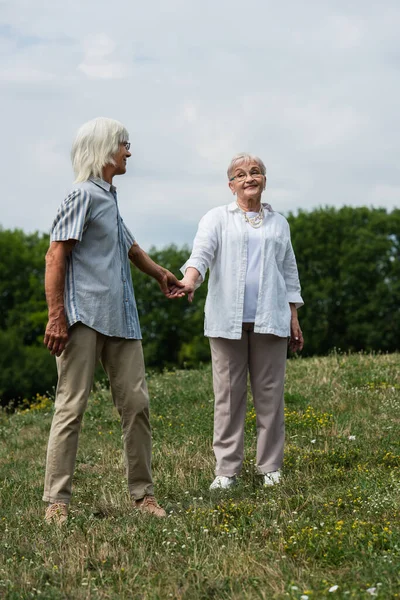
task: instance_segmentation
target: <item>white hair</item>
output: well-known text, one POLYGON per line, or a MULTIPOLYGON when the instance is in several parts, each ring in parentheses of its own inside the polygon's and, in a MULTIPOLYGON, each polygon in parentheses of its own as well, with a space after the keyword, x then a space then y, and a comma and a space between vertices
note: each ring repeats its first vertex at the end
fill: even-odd
POLYGON ((231 178, 233 173, 237 166, 243 163, 253 162, 257 163, 260 169, 262 174, 266 177, 266 168, 262 160, 257 156, 246 153, 240 153, 235 155, 231 161, 228 168, 227 173, 229 179, 231 178))
POLYGON ((85 123, 79 128, 72 146, 71 157, 73 167, 76 178, 75 183, 86 181, 92 176, 102 178, 102 171, 104 166, 108 164, 114 164, 113 158, 118 151, 120 144, 129 140, 129 134, 125 127, 119 122, 109 118, 99 117, 85 123))

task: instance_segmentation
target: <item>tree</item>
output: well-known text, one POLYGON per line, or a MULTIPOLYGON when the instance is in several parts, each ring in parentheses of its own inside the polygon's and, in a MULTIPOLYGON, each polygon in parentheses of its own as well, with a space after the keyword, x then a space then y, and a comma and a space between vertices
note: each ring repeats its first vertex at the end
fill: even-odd
MULTIPOLYGON (((336 347, 346 351, 369 350, 391 352, 399 350, 400 328, 400 210, 387 211, 379 208, 327 208, 289 215, 293 245, 296 255, 305 303, 299 314, 305 338, 304 355, 325 354, 336 347)), ((49 243, 48 236, 43 234, 26 234, 20 230, 10 231, 0 229, 0 396, 2 405, 13 399, 29 398, 51 390, 56 382, 55 360, 43 345, 42 341, 47 319, 47 310, 44 292, 44 257, 49 243)), ((208 341, 203 335, 204 305, 207 289, 206 281, 196 292, 194 302, 189 304, 186 297, 175 301, 164 298, 155 281, 132 267, 132 274, 143 338, 143 346, 147 368, 194 367, 210 358, 208 341)), ((160 250, 152 248, 149 253, 153 260, 180 276, 179 269, 189 256, 189 248, 172 245, 160 250)))
POLYGON ((48 236, 43 234, 26 234, 20 230, 9 231, 0 229, 0 396, 2 404, 7 404, 10 400, 29 399, 38 393, 43 393, 52 390, 56 377, 56 371, 54 360, 43 346, 42 340, 47 317, 47 310, 44 292, 44 258, 49 242, 48 236))
POLYGON ((344 207, 338 210, 331 208, 320 208, 308 213, 300 211, 297 215, 289 215, 293 245, 296 255, 305 303, 299 314, 305 337, 305 354, 325 354, 335 347, 344 350, 371 350, 392 352, 399 349, 400 319, 400 212, 397 208, 388 214, 385 209, 344 207))

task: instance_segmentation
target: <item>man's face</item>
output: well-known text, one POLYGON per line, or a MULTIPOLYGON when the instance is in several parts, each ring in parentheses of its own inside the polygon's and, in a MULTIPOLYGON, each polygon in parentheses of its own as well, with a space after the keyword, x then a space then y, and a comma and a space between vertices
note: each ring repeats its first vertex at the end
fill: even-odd
POLYGON ((130 142, 124 142, 120 144, 119 149, 117 153, 113 158, 115 163, 115 170, 114 174, 116 175, 125 174, 126 170, 127 163, 127 159, 132 155, 129 150, 130 146, 130 142))

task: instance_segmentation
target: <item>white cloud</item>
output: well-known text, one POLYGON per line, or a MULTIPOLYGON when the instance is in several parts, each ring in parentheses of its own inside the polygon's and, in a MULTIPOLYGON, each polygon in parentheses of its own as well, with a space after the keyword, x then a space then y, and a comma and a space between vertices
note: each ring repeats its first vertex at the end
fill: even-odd
POLYGON ((54 74, 41 70, 22 65, 15 65, 9 68, 0 69, 0 81, 13 83, 41 84, 50 81, 54 79, 54 74))
POLYGON ((103 33, 90 36, 84 40, 84 61, 78 65, 78 69, 90 78, 109 79, 121 79, 127 77, 130 71, 129 67, 122 62, 117 62, 113 60, 113 56, 116 50, 116 44, 107 34, 103 33))
POLYGON ((183 117, 185 122, 189 123, 193 123, 197 121, 197 110, 195 106, 191 104, 188 104, 184 107, 183 112, 183 117))
POLYGON ((27 146, 26 150, 28 151, 34 163, 42 174, 43 175, 47 175, 51 171, 55 172, 64 169, 68 165, 69 159, 61 150, 58 145, 57 139, 53 138, 54 139, 43 139, 39 140, 32 145, 32 147, 27 146))

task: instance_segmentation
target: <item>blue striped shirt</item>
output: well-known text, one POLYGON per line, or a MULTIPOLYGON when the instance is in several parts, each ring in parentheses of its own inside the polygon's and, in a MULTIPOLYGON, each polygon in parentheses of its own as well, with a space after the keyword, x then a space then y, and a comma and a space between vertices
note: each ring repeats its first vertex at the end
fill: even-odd
POLYGON ((69 193, 59 208, 51 230, 51 241, 66 241, 71 239, 78 241, 67 260, 64 299, 68 328, 79 321, 105 335, 131 339, 141 339, 141 334, 130 269, 128 253, 135 239, 124 223, 119 213, 115 187, 98 178, 92 178, 87 181, 79 184, 69 193))

